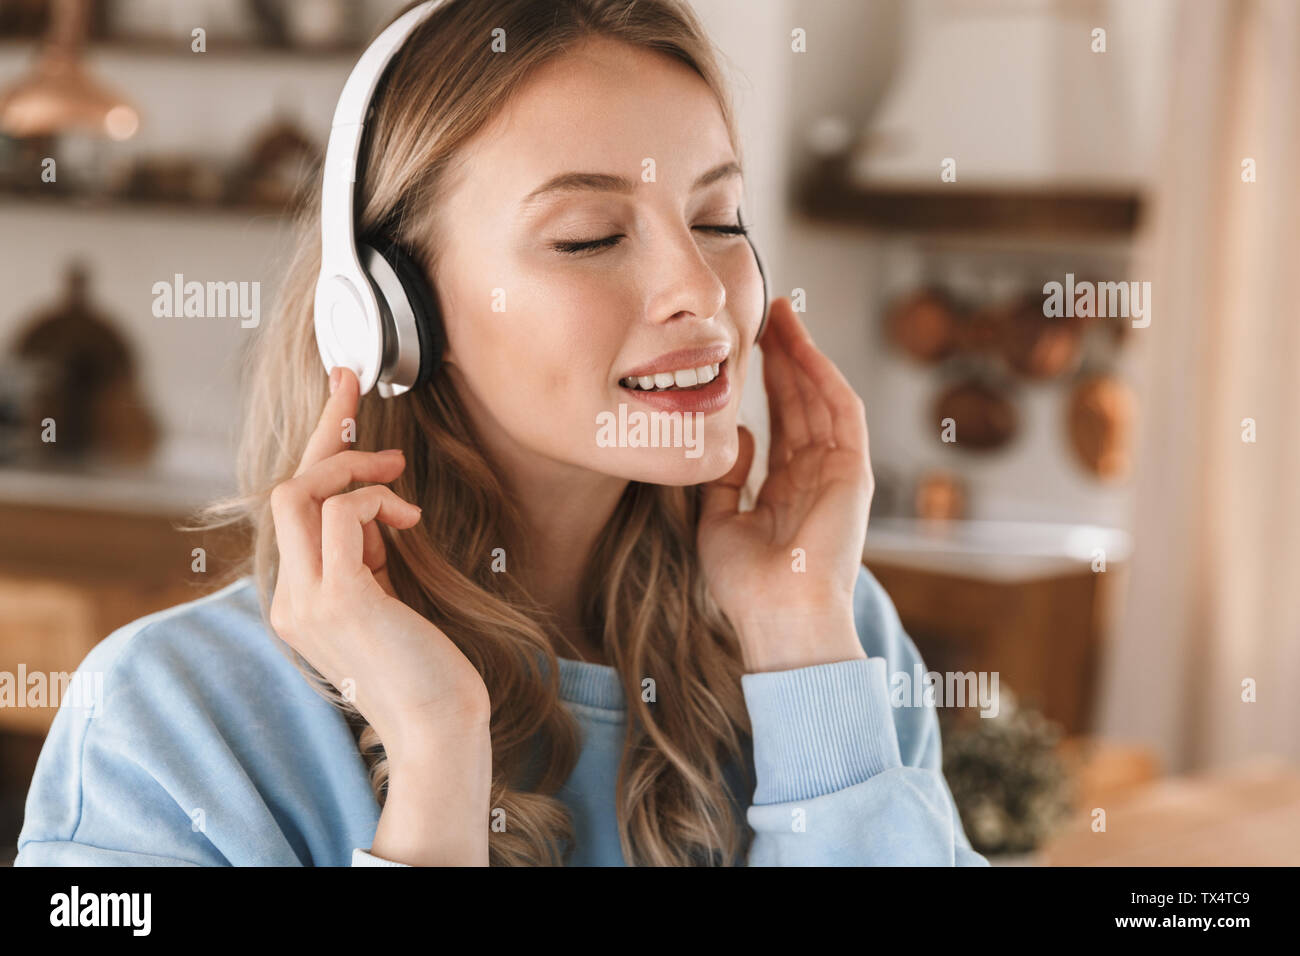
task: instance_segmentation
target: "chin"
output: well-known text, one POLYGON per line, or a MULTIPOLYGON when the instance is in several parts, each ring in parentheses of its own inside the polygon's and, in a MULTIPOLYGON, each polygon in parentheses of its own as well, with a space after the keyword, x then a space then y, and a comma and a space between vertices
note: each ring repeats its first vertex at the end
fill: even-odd
POLYGON ((616 460, 606 460, 602 469, 633 481, 671 486, 686 486, 710 482, 727 474, 734 464, 739 450, 739 442, 734 421, 728 426, 710 423, 699 437, 699 441, 685 447, 664 447, 622 448, 617 450, 616 460))

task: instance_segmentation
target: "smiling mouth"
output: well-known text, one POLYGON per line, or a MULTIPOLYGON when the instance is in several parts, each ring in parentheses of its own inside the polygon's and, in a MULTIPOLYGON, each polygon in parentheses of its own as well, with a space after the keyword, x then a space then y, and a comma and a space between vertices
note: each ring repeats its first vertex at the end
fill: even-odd
POLYGON ((721 362, 699 367, 659 373, 653 375, 623 378, 618 384, 622 387, 633 391, 656 392, 679 391, 690 391, 703 388, 718 378, 727 361, 725 359, 721 362))

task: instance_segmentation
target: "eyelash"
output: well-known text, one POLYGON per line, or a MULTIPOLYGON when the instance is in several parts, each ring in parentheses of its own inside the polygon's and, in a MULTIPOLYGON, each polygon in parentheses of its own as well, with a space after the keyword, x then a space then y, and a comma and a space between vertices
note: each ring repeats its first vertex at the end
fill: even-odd
MULTIPOLYGON (((575 255, 604 248, 609 248, 617 244, 624 236, 616 235, 601 239, 583 242, 562 241, 553 243, 552 247, 558 252, 568 255, 575 255)), ((748 228, 742 224, 712 225, 695 227, 725 235, 748 235, 748 228)))

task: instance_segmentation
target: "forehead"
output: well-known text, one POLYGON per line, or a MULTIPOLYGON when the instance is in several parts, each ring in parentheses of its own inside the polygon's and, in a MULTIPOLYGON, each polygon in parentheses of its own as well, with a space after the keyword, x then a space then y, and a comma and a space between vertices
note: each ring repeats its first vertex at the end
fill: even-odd
POLYGON ((466 145, 462 161, 465 191, 513 204, 550 177, 567 172, 605 172, 638 178, 646 157, 656 161, 656 181, 687 188, 701 172, 735 156, 719 103, 707 83, 686 64, 668 55, 603 38, 594 38, 540 66, 497 116, 466 145))

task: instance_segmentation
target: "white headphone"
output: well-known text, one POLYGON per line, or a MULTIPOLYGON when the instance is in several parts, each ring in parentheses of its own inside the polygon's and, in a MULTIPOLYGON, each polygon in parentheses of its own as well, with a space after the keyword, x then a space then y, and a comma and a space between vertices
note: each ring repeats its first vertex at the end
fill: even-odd
POLYGON ((367 48, 350 74, 336 106, 324 161, 321 212, 322 262, 315 293, 314 320, 318 348, 324 367, 349 366, 357 375, 363 395, 376 385, 384 398, 401 394, 431 376, 442 353, 442 330, 436 314, 436 300, 418 267, 403 250, 389 243, 359 244, 355 233, 355 185, 360 148, 372 96, 389 62, 416 27, 447 0, 428 0, 399 17, 367 48))
MULTIPOLYGON (((383 237, 359 243, 355 231, 355 185, 360 149, 370 104, 384 71, 410 34, 447 0, 427 0, 398 17, 367 49, 349 75, 335 110, 324 163, 321 212, 322 262, 315 293, 314 320, 318 351, 326 369, 345 366, 356 373, 363 396, 375 386, 383 398, 394 397, 430 380, 439 366, 446 341, 436 296, 422 267, 407 250, 383 237)), ((764 303, 759 336, 767 320, 767 285, 763 267, 750 237, 746 235, 764 284, 764 303)))

